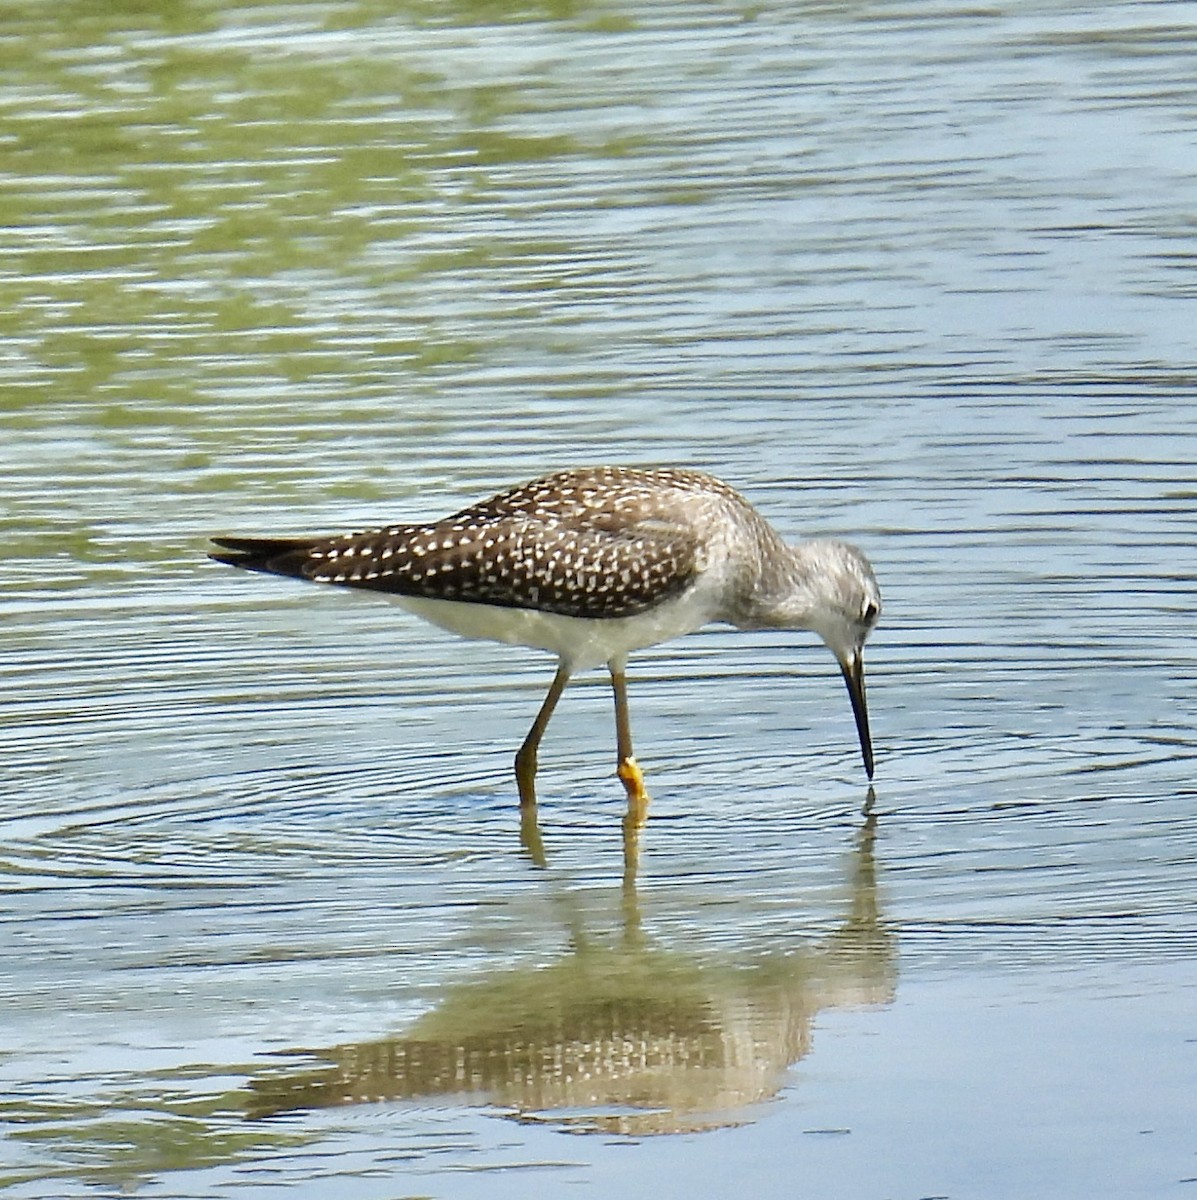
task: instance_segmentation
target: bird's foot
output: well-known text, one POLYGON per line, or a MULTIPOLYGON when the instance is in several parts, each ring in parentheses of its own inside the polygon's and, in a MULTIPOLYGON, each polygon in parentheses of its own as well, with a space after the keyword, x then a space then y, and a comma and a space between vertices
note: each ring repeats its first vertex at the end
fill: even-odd
POLYGON ((643 773, 633 756, 618 762, 617 773, 624 786, 628 799, 628 808, 626 823, 637 828, 642 826, 646 823, 649 801, 649 796, 645 788, 643 773))

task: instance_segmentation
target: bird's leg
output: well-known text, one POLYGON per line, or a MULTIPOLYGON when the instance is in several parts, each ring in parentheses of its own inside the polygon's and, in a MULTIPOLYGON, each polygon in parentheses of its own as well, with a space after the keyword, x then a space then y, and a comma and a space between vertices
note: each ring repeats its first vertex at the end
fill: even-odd
POLYGON ((535 782, 539 743, 570 676, 570 670, 561 663, 546 696, 528 733, 515 758, 515 771, 522 809, 533 809, 536 805, 535 782))
POLYGON ((626 691, 626 677, 622 663, 609 665, 614 693, 617 737, 617 773, 625 788, 628 798, 628 810, 624 828, 639 828, 646 820, 649 797, 644 786, 643 774, 634 756, 626 691))
POLYGON ((546 868, 548 864, 544 844, 539 828, 535 803, 526 805, 521 802, 520 815, 520 842, 525 852, 536 867, 546 868))

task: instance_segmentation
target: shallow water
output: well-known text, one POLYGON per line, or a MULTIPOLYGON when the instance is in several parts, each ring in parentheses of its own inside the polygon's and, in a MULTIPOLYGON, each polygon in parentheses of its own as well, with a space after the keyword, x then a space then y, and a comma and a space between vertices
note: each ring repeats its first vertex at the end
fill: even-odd
POLYGON ((1197 1171, 1192 1101, 1195 1072, 1194 499, 1194 12, 1185 4, 924 6, 501 5, 436 4, 6 4, 1 9, 0 531, 0 762, 1 1187, 15 1197, 196 1196, 503 1197, 570 1183, 603 1195, 1081 1197, 1190 1194, 1197 1171), (708 468, 742 488, 782 531, 852 537, 875 561, 886 609, 867 656, 878 773, 869 803, 846 697, 829 654, 802 635, 708 631, 640 654, 631 665, 633 722, 654 808, 631 863, 621 832, 608 688, 597 672, 571 685, 541 750, 541 867, 521 838, 509 763, 553 670, 534 653, 456 641, 371 598, 241 575, 203 560, 207 533, 338 529, 439 514, 553 466, 600 461, 677 463, 708 468))

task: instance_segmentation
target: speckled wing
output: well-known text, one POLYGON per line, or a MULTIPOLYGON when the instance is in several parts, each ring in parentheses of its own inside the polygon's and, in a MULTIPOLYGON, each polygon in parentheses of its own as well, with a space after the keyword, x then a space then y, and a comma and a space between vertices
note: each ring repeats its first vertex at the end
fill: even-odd
POLYGON ((683 591, 697 573, 697 541, 692 531, 652 517, 621 519, 606 511, 582 510, 561 518, 467 510, 433 524, 395 526, 321 540, 226 538, 214 539, 227 552, 213 555, 216 560, 253 570, 392 594, 536 610, 586 618, 617 618, 635 615, 683 591))
POLYGON ((388 526, 348 535, 317 539, 217 538, 216 560, 247 569, 400 595, 536 610, 587 618, 631 617, 682 592, 709 563, 711 545, 728 519, 744 519, 752 510, 732 488, 709 476, 692 470, 599 466, 557 472, 514 487, 433 523, 388 526))

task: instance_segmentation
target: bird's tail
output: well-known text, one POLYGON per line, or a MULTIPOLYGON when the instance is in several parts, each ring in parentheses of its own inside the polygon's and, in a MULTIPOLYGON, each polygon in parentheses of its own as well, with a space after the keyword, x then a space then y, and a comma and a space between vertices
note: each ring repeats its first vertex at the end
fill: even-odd
POLYGON ((301 578, 305 577, 305 565, 310 562, 310 550, 319 543, 319 539, 305 538, 272 538, 229 536, 210 539, 221 550, 208 553, 209 558, 221 563, 253 571, 301 578))

